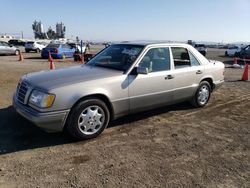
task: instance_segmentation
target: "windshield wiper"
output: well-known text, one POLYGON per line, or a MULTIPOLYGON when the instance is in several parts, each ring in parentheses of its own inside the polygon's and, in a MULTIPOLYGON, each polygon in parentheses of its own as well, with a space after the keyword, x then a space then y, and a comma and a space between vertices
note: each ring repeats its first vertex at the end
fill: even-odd
POLYGON ((101 67, 111 69, 122 71, 124 71, 124 70, 116 67, 110 66, 99 64, 94 64, 93 66, 101 67))

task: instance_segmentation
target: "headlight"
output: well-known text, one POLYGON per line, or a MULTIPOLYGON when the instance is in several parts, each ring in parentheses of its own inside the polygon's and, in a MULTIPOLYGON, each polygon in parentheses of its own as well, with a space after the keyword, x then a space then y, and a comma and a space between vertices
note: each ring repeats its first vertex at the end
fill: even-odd
POLYGON ((46 108, 51 107, 54 101, 55 97, 55 95, 51 94, 49 94, 42 92, 38 90, 33 90, 33 91, 29 99, 29 103, 41 108, 46 108))

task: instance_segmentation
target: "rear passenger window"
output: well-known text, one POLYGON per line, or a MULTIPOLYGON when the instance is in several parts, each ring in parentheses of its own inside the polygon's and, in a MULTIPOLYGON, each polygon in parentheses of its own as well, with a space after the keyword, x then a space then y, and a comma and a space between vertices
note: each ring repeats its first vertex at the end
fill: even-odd
POLYGON ((199 62, 194 55, 190 52, 189 51, 189 55, 192 67, 193 66, 198 66, 201 64, 199 62))
POLYGON ((190 59, 189 57, 189 53, 187 49, 186 48, 178 47, 171 47, 173 57, 174 61, 174 65, 176 69, 181 68, 190 67, 191 65, 190 59))
POLYGON ((170 57, 169 48, 152 48, 154 49, 150 49, 145 55, 139 64, 140 67, 144 67, 148 68, 148 71, 151 72, 156 72, 170 70, 170 57))

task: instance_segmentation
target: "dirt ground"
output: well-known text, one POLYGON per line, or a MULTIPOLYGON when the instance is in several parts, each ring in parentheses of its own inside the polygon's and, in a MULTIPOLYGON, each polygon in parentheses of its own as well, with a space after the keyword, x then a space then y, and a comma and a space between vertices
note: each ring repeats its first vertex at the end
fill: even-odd
MULTIPOLYGON (((39 54, 34 53, 24 54, 25 62, 18 62, 16 56, 0 56, 0 187, 140 187, 250 187, 250 82, 239 81, 242 75, 243 69, 233 69, 227 68, 225 74, 226 82, 220 89, 214 92, 208 105, 202 109, 194 109, 188 103, 184 103, 155 110, 123 118, 114 122, 96 139, 78 142, 72 142, 61 133, 48 134, 42 131, 26 120, 15 113, 12 106, 12 95, 19 79, 23 74, 34 71, 47 70, 49 66, 48 60, 41 60, 39 54)), ((226 62, 231 59, 223 57, 224 51, 216 49, 209 49, 208 58, 226 62)), ((56 62, 56 68, 79 65, 76 63, 56 62)))

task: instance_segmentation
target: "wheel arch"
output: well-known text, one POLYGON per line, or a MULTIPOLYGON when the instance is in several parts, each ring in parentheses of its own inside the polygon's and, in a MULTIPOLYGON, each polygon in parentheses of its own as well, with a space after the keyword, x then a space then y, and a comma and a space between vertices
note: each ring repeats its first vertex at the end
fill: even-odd
POLYGON ((210 84, 211 88, 211 90, 212 92, 214 88, 213 79, 211 77, 208 77, 204 78, 199 82, 206 81, 210 84))
POLYGON ((91 95, 87 95, 78 99, 73 105, 71 108, 70 112, 68 113, 70 114, 72 110, 76 105, 85 100, 90 99, 94 99, 92 98, 98 99, 102 101, 106 104, 108 109, 110 113, 110 119, 112 120, 114 117, 114 111, 113 106, 111 102, 107 96, 103 94, 89 94, 91 95))

